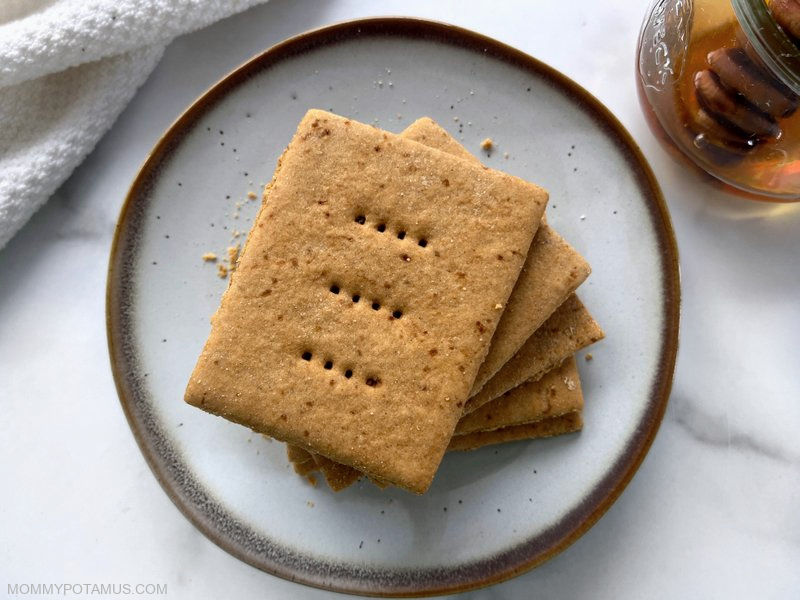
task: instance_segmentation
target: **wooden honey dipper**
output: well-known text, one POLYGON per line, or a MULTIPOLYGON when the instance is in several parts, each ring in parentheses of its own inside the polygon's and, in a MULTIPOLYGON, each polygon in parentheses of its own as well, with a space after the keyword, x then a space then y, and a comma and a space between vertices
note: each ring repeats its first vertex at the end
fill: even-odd
MULTIPOLYGON (((695 94, 700 106, 697 116, 697 125, 708 135, 730 148, 747 152, 764 142, 779 139, 782 133, 779 120, 790 116, 798 107, 798 96, 762 67, 752 46, 744 39, 740 47, 718 49, 709 53, 707 58, 710 68, 696 73, 694 77, 695 94)), ((795 42, 800 39, 800 0, 773 0, 769 7, 772 17, 788 36, 795 42)))

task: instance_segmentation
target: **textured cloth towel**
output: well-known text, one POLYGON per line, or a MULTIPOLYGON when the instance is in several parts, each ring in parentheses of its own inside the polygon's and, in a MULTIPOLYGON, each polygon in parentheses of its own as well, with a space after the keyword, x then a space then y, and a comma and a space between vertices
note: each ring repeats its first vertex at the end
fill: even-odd
POLYGON ((0 249, 59 186, 94 147, 156 65, 166 45, 176 36, 200 28, 265 0, 0 0, 0 249))

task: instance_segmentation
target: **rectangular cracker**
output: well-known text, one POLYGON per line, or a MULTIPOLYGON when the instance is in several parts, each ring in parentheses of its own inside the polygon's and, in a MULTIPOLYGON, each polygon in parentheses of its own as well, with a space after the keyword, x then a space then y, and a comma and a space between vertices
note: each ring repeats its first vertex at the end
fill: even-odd
POLYGON ((538 421, 530 424, 518 425, 490 431, 481 431, 453 437, 447 451, 473 450, 489 445, 521 440, 555 436, 578 431, 583 427, 582 411, 577 411, 538 421))
MULTIPOLYGON (((523 344, 587 277, 591 270, 587 261, 552 228, 543 221, 537 231, 516 285, 506 305, 485 359, 479 370, 470 395, 476 395, 489 379, 520 349, 523 344)), ((399 135, 477 163, 480 162, 432 119, 426 117, 417 120, 399 135)))
MULTIPOLYGON (((548 373, 538 381, 525 384, 460 420, 453 437, 468 436, 473 433, 504 429, 504 437, 518 425, 524 425, 582 411, 583 401, 575 357, 570 357, 564 364, 548 373)), ((321 471, 332 490, 339 491, 355 483, 363 474, 353 468, 337 463, 319 455, 309 453, 304 450, 289 446, 289 460, 294 462, 296 471, 302 475, 315 470, 321 471), (308 460, 313 464, 309 470, 308 460)), ((495 443, 492 436, 483 436, 476 439, 487 443, 495 443)))
POLYGON ((536 381, 570 356, 582 348, 603 338, 604 333, 575 294, 572 294, 531 337, 527 340, 516 354, 488 381, 480 392, 468 400, 465 409, 465 414, 469 414, 494 399, 528 381, 536 381))
MULTIPOLYGON (((565 297, 582 283, 590 271, 588 263, 543 220, 529 251, 525 264, 499 323, 485 361, 479 371, 472 394, 517 351, 522 344, 563 301, 565 297)), ((456 428, 456 435, 532 422, 550 416, 555 416, 580 409, 583 400, 575 360, 570 358, 558 373, 549 373, 538 382, 526 382, 460 420, 456 428), (573 390, 569 390, 565 381, 577 381, 573 390), (548 399, 544 396, 557 389, 557 396, 548 399)), ((399 135, 463 158, 478 161, 470 153, 433 120, 424 117, 416 121, 399 135)), ((333 473, 329 482, 335 487, 339 474, 333 473)))
POLYGON ((581 410, 583 406, 583 399, 579 375, 575 358, 571 356, 558 367, 554 368, 537 381, 524 383, 459 419, 454 435, 463 435, 479 431, 487 431, 522 424, 526 424, 547 418, 581 410))
MULTIPOLYGON (((579 431, 583 426, 582 411, 574 411, 558 416, 549 417, 530 424, 516 425, 488 431, 480 431, 453 437, 447 451, 474 450, 489 445, 521 440, 548 437, 579 431)), ((337 469, 327 472, 321 469, 326 481, 333 490, 338 492, 356 482, 364 474, 350 467, 333 463, 337 469)), ((386 487, 385 482, 373 480, 373 483, 382 489, 386 487)))
POLYGON ((188 384, 185 399, 189 403, 270 436, 320 454, 411 491, 423 493, 430 484, 455 427, 499 319, 518 276, 547 200, 547 192, 531 183, 471 163, 381 130, 321 110, 308 111, 279 162, 223 300, 212 320, 212 330, 188 384))

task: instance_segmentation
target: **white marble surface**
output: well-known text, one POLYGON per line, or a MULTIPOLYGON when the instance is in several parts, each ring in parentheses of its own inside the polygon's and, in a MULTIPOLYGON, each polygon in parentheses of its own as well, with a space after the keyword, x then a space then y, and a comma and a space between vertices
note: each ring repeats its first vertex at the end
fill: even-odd
POLYGON ((634 48, 647 0, 548 2, 299 1, 273 0, 268 4, 179 40, 170 47, 159 67, 93 154, 0 255, 0 489, 0 597, 9 583, 165 583, 172 598, 321 598, 334 596, 274 578, 243 564, 208 541, 185 520, 156 483, 134 442, 116 398, 106 350, 104 299, 107 258, 116 217, 130 181, 156 139, 185 106, 224 73, 258 51, 303 30, 356 16, 402 14, 448 21, 488 34, 546 61, 592 91, 620 118, 642 147, 658 176, 672 213, 681 255, 683 299, 681 347, 671 402, 659 434, 642 467, 624 494, 592 530, 565 552, 533 572, 506 583, 466 595, 473 598, 799 598, 800 592, 800 357, 795 341, 800 333, 800 206, 775 206, 750 202, 725 194, 674 162, 656 143, 643 120, 634 91, 634 48))

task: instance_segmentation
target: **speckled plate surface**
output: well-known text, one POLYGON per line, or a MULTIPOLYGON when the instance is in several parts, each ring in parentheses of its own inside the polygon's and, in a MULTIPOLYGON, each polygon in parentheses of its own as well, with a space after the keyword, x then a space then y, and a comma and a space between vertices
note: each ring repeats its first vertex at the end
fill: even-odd
POLYGON ((292 580, 332 590, 381 595, 417 595, 465 590, 500 581, 529 569, 567 547, 603 514, 632 477, 655 435, 668 398, 677 346, 679 294, 676 248, 667 212, 652 174, 630 137, 604 107, 571 81, 536 60, 488 38, 450 26, 409 19, 374 19, 338 25, 301 35, 268 50, 222 80, 186 111, 157 144, 132 186, 120 218, 111 256, 108 284, 108 324, 111 361, 122 404, 141 449, 166 492, 190 520, 220 546, 258 568, 292 580), (608 335, 592 349, 593 362, 579 361, 586 399, 583 433, 447 455, 428 494, 419 497, 397 490, 380 491, 366 482, 335 495, 323 485, 313 488, 289 468, 284 446, 182 403, 183 391, 226 283, 201 256, 242 242, 259 205, 247 192, 258 195, 303 113, 310 107, 324 108, 398 132, 419 116, 432 116, 473 152, 486 136, 498 144, 486 163, 549 188, 548 221, 589 259, 594 272, 579 293, 608 335))

